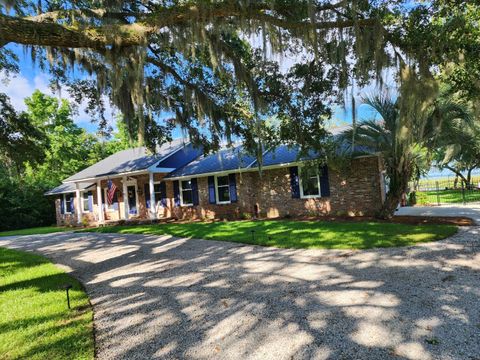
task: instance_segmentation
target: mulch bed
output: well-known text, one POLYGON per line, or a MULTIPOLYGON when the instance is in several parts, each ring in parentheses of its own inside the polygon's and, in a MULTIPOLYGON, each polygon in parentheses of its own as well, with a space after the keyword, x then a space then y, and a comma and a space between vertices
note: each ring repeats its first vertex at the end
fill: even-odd
POLYGON ((476 225, 472 219, 465 217, 444 217, 422 216, 396 216, 390 221, 396 223, 402 223, 419 225, 422 224, 450 224, 460 226, 471 226, 476 225))
MULTIPOLYGON (((472 219, 465 217, 449 217, 427 216, 395 216, 391 219, 387 220, 364 216, 325 216, 323 217, 309 217, 285 219, 277 219, 280 220, 315 221, 354 222, 360 222, 369 221, 373 222, 396 223, 416 225, 429 224, 447 224, 461 226, 474 226, 475 224, 472 219)), ((271 221, 276 219, 267 219, 271 221)))

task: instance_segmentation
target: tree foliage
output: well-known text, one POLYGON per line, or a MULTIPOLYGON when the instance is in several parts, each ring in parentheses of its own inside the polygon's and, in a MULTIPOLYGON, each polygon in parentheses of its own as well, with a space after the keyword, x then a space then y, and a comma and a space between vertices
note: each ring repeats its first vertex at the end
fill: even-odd
MULTIPOLYGON (((407 190, 409 181, 417 177, 422 168, 429 168, 432 154, 440 146, 447 146, 455 144, 457 139, 452 138, 448 139, 448 133, 454 124, 462 124, 467 127, 471 122, 470 113, 460 104, 454 103, 447 99, 440 98, 424 107, 419 107, 417 111, 410 114, 413 118, 401 117, 400 105, 404 100, 400 98, 394 100, 385 93, 365 99, 365 103, 374 109, 377 114, 381 116, 381 121, 371 120, 362 121, 356 130, 354 144, 359 145, 355 150, 356 154, 380 154, 384 162, 385 172, 388 182, 388 192, 380 216, 386 218, 391 217, 399 203, 401 197, 407 190)), ((340 137, 339 141, 352 147, 352 130, 348 130, 340 137)))
POLYGON ((65 100, 61 100, 44 94, 36 90, 31 97, 25 99, 27 111, 20 113, 15 112, 6 96, 0 96, 0 171, 0 230, 24 227, 51 225, 55 220, 55 211, 52 198, 44 196, 45 192, 58 185, 67 177, 119 150, 131 145, 125 141, 127 135, 121 127, 112 140, 103 140, 79 127, 72 120, 72 106, 65 100))
MULTIPOLYGON (((477 23, 480 12, 477 4, 454 3, 446 0, 436 0, 427 2, 358 0, 333 2, 322 0, 275 0, 243 1, 222 0, 126 1, 51 1, 9 0, 0 11, 0 44, 16 43, 26 46, 40 65, 51 73, 56 83, 68 88, 76 99, 89 99, 89 109, 101 125, 105 125, 105 95, 120 109, 130 133, 138 133, 139 142, 148 144, 151 148, 169 138, 175 124, 183 127, 194 141, 209 150, 217 148, 224 138, 241 137, 252 153, 269 144, 262 125, 270 111, 269 98, 282 95, 278 88, 265 86, 270 69, 267 58, 272 59, 271 53, 294 57, 311 71, 311 63, 329 73, 328 80, 316 89, 324 100, 342 102, 346 91, 375 79, 381 83, 383 69, 396 67, 405 92, 415 93, 419 99, 435 96, 435 92, 424 92, 420 85, 432 78, 432 72, 447 68, 450 63, 465 59, 465 67, 474 67, 478 51, 477 23), (74 69, 80 69, 93 76, 89 79, 69 76, 74 69), (160 124, 156 119, 169 113, 171 120, 160 124), (410 70, 409 80, 404 78, 406 67, 410 70), (335 98, 329 98, 331 91, 337 92, 335 98)), ((287 109, 279 108, 281 121, 288 118, 293 127, 304 132, 284 131, 275 134, 278 139, 288 141, 308 139, 312 131, 309 120, 298 119, 306 103, 293 101, 287 109)), ((15 61, 5 45, 0 51, 0 66, 15 71, 15 61)), ((306 83, 312 74, 306 70, 297 81, 306 83)), ((313 114, 320 123, 325 115, 320 107, 320 113, 313 114)), ((402 113, 408 114, 411 104, 404 102, 402 113)), ((291 75, 301 75, 298 68, 291 75)))

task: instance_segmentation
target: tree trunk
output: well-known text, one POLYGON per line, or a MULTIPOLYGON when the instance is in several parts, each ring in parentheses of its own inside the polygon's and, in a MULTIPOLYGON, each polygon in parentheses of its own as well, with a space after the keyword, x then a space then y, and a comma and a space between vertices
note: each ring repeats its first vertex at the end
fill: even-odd
POLYGON ((381 219, 390 219, 392 218, 397 207, 401 199, 401 192, 400 194, 389 191, 386 196, 386 198, 381 210, 378 216, 381 219))
POLYGON ((410 178, 410 174, 407 170, 399 171, 397 166, 387 170, 387 174, 390 179, 389 190, 386 196, 385 201, 378 215, 379 218, 384 219, 391 219, 393 216, 397 207, 401 200, 402 194, 407 191, 408 186, 408 182, 410 178))

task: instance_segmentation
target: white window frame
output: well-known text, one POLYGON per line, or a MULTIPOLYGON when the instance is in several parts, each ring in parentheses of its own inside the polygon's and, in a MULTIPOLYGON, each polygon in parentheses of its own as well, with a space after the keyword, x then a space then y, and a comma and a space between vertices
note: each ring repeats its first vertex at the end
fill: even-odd
POLYGON ((155 201, 156 203, 154 208, 157 209, 159 207, 163 208, 163 205, 161 203, 160 192, 155 192, 155 185, 159 185, 162 181, 154 181, 154 187, 155 201), (158 194, 159 196, 156 195, 158 194))
MULTIPOLYGON (((316 175, 318 184, 319 195, 304 195, 303 183, 301 174, 301 170, 299 167, 299 177, 300 193, 300 197, 303 199, 320 198, 321 196, 321 190, 320 173, 317 171, 316 175)), ((315 176, 311 176, 312 178, 315 176)))
POLYGON ((231 204, 230 186, 229 179, 229 174, 225 174, 227 175, 216 175, 214 178, 215 184, 215 188, 216 204, 231 204), (218 185, 218 177, 227 177, 228 183, 227 181, 227 185, 222 185, 222 187, 228 186, 229 201, 221 201, 219 200, 218 185))
POLYGON ((179 186, 180 204, 182 206, 193 206, 193 188, 189 189, 192 193, 192 203, 184 203, 183 198, 183 191, 182 182, 185 181, 190 181, 191 183, 192 178, 186 178, 188 179, 183 179, 179 180, 179 186))
MULTIPOLYGON (((105 201, 104 202, 105 208, 107 212, 113 212, 118 211, 112 207, 114 203, 113 202, 110 206, 108 203, 107 196, 108 187, 104 187, 106 188, 103 188, 104 193, 104 197, 105 201)), ((117 193, 117 203, 119 207, 118 195, 117 193)), ((118 190, 117 188, 116 193, 118 190)))
MULTIPOLYGON (((81 199, 82 213, 88 213, 93 212, 93 208, 91 212, 89 209, 85 210, 84 206, 85 204, 85 199, 87 202, 87 206, 88 204, 88 192, 90 191, 82 191, 81 194, 81 199), (87 194, 87 199, 84 198, 84 195, 87 194)), ((93 202, 92 200, 92 204, 93 206, 93 202)), ((92 195, 93 197, 93 192, 92 195)), ((88 208, 88 206, 86 207, 88 208)))
MULTIPOLYGON (((70 211, 71 205, 70 208, 69 206, 67 211, 67 203, 66 200, 67 194, 63 194, 63 202, 64 210, 64 214, 72 214, 71 209, 70 211)), ((73 197, 71 201, 74 201, 75 197, 73 197)))

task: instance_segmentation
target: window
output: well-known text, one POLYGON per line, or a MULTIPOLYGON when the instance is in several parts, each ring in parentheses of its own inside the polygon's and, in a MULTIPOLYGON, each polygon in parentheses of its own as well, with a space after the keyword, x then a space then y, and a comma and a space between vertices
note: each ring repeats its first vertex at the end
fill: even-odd
POLYGON ((73 209, 74 203, 74 198, 73 194, 64 194, 64 204, 65 214, 71 214, 73 209))
POLYGON ((218 176, 215 178, 216 184, 216 193, 217 203, 219 204, 223 204, 230 203, 231 201, 230 197, 229 180, 229 176, 227 175, 225 176, 218 176))
POLYGON ((118 210, 118 207, 115 206, 115 203, 118 203, 118 190, 115 191, 113 198, 112 204, 108 204, 107 197, 108 188, 104 188, 104 196, 102 200, 104 204, 107 211, 114 211, 118 210))
POLYGON ((321 196, 320 189, 320 177, 318 173, 317 174, 309 175, 305 178, 304 179, 301 175, 300 178, 300 183, 301 197, 304 198, 314 198, 319 197, 321 196))
POLYGON ((180 181, 180 189, 181 205, 193 205, 193 200, 192 181, 190 180, 184 180, 180 181))
POLYGON ((85 213, 90 212, 89 201, 89 197, 90 193, 88 192, 83 192, 82 195, 82 211, 85 213))
POLYGON ((162 206, 161 200, 163 195, 161 191, 161 188, 160 183, 155 183, 154 186, 154 192, 155 196, 156 206, 162 206))

